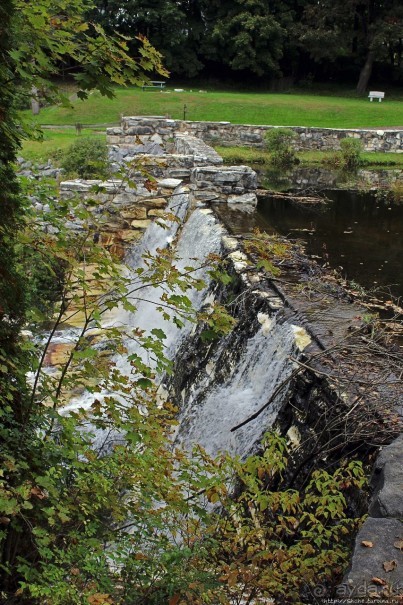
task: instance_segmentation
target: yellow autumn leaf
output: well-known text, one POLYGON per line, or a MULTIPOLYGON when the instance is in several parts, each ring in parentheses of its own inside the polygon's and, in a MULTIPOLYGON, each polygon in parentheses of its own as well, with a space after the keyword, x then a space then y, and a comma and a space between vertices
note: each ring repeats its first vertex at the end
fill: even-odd
POLYGON ((113 602, 109 594, 101 593, 95 593, 91 595, 87 598, 89 605, 113 605, 113 602))

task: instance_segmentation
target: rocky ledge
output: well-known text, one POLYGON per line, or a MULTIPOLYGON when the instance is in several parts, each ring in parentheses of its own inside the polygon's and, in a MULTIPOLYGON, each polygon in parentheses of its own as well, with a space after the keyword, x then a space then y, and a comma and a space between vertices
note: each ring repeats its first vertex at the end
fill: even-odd
POLYGON ((403 435, 402 434, 389 445, 383 448, 377 458, 373 471, 371 485, 373 493, 369 508, 369 515, 358 533, 350 568, 342 584, 337 591, 341 604, 354 603, 386 603, 390 605, 398 605, 402 603, 403 586, 403 435))

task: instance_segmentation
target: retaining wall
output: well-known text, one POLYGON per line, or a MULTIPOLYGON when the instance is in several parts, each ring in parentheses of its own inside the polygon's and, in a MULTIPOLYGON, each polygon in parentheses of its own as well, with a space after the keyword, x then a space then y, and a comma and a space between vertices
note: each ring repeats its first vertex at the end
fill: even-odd
MULTIPOLYGON (((275 126, 233 124, 229 122, 195 122, 169 119, 160 117, 134 117, 122 117, 121 126, 107 129, 107 140, 110 145, 132 145, 151 142, 159 145, 169 153, 173 152, 175 148, 175 138, 178 133, 185 133, 203 140, 207 144, 219 144, 225 146, 244 146, 262 148, 264 144, 264 134, 275 126)), ((377 151, 403 153, 403 129, 389 130, 340 129, 297 127, 290 127, 297 135, 295 146, 296 150, 336 150, 340 148, 340 140, 347 137, 361 140, 365 151, 377 151)), ((208 163, 213 163, 210 158, 208 163)))
MULTIPOLYGON (((98 180, 89 181, 81 180, 65 181, 60 184, 60 199, 67 199, 78 196, 83 206, 101 216, 97 221, 98 236, 103 246, 118 257, 123 258, 127 249, 135 242, 139 240, 150 223, 155 218, 164 217, 167 200, 181 184, 181 179, 160 179, 155 182, 152 188, 147 189, 144 176, 141 182, 137 182, 136 187, 131 187, 123 181, 118 179, 103 182, 98 180), (97 204, 87 204, 91 199, 97 204)), ((80 220, 72 215, 70 228, 80 231, 80 220)))

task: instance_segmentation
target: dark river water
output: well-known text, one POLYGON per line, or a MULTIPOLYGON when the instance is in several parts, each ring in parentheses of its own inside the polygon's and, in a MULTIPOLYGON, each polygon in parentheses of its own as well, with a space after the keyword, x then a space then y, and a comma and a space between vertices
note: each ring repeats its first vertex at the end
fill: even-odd
POLYGON ((252 214, 235 211, 225 211, 225 221, 235 233, 249 232, 256 226, 268 232, 276 232, 305 242, 307 254, 319 257, 318 262, 328 262, 331 267, 337 268, 344 277, 370 290, 375 289, 384 297, 392 294, 397 297, 403 297, 403 204, 398 204, 378 199, 374 192, 367 193, 343 190, 329 190, 323 192, 329 201, 323 204, 315 205, 296 203, 287 199, 260 199, 256 212, 252 214))
POLYGON ((306 242, 307 254, 319 256, 346 277, 369 289, 375 288, 390 289, 395 296, 403 296, 403 204, 394 204, 383 200, 379 201, 374 193, 365 193, 341 190, 325 191, 327 198, 332 201, 322 205, 294 204, 284 200, 262 200, 258 207, 258 212, 267 226, 282 234, 300 238, 306 242), (299 231, 305 228, 309 231, 299 231))

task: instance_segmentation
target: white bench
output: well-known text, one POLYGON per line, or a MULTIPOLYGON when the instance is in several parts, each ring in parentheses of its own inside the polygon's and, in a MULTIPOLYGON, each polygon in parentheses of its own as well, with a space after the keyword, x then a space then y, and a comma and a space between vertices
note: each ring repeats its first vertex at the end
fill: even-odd
POLYGON ((368 97, 372 103, 373 99, 378 99, 380 103, 385 96, 385 94, 384 92, 376 91, 370 91, 368 97))
POLYGON ((165 88, 166 82, 164 81, 149 81, 148 83, 144 82, 143 83, 142 89, 143 91, 148 88, 156 88, 161 90, 165 88))

